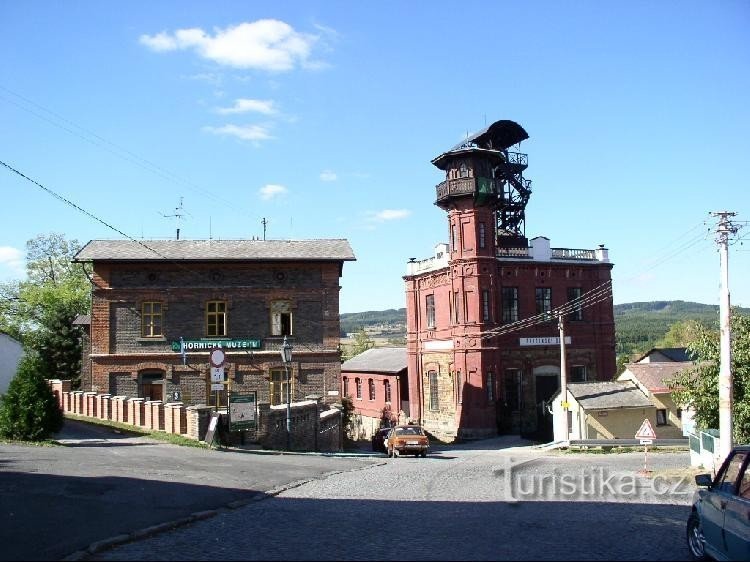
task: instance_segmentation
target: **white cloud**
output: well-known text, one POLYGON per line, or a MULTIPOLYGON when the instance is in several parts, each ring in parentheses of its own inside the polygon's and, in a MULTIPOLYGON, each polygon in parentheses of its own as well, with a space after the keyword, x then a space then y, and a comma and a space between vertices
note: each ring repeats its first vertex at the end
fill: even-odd
POLYGON ((0 265, 10 270, 11 273, 15 275, 25 275, 25 260, 22 251, 12 247, 6 246, 0 246, 0 265))
POLYGON ((411 215, 411 211, 404 209, 386 209, 381 211, 369 213, 369 220, 376 222, 381 222, 393 220, 399 220, 404 219, 411 215))
POLYGON ((334 172, 330 170, 325 170, 320 173, 320 180, 326 182, 332 182, 337 180, 337 174, 334 172))
POLYGON ((273 138, 270 134, 268 128, 260 125, 240 125, 228 124, 220 127, 213 127, 209 126, 203 127, 203 130, 212 134, 234 136, 243 140, 258 141, 271 139, 273 138))
POLYGON ((140 43, 157 52, 193 49, 200 56, 220 64, 236 68, 250 68, 274 71, 288 71, 298 66, 309 66, 308 61, 312 48, 318 40, 318 36, 295 31, 291 26, 282 21, 271 19, 263 19, 252 22, 247 22, 222 29, 216 28, 214 36, 200 28, 180 29, 170 34, 166 30, 152 36, 143 34, 139 39, 140 43))
POLYGON ((235 100, 234 105, 230 107, 221 108, 217 108, 216 111, 221 114, 232 114, 252 112, 268 115, 275 114, 277 110, 274 106, 274 101, 270 100, 260 100, 239 98, 235 100))
POLYGON ((274 184, 267 184, 259 190, 261 198, 264 200, 269 200, 275 197, 280 196, 286 194, 288 190, 285 186, 274 184))

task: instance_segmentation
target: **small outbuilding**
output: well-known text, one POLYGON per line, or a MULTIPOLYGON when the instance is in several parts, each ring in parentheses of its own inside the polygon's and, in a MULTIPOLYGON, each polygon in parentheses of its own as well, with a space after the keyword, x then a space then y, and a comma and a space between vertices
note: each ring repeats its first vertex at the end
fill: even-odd
POLYGON ((649 362, 628 364, 625 371, 618 377, 618 381, 634 383, 652 402, 656 410, 656 424, 654 428, 659 438, 683 438, 683 420, 692 426, 692 416, 686 416, 681 407, 675 403, 671 395, 671 390, 668 386, 668 381, 674 378, 680 372, 693 367, 694 363, 690 361, 671 361, 667 362, 649 362))
POLYGON ((644 419, 648 418, 655 427, 656 419, 656 408, 647 395, 635 384, 629 381, 603 381, 571 383, 567 385, 568 421, 568 436, 563 435, 564 430, 562 421, 564 412, 559 390, 552 400, 552 410, 554 421, 554 441, 589 439, 633 439, 644 419))
POLYGON ((367 350, 343 363, 341 367, 341 381, 342 395, 351 397, 355 405, 354 438, 367 439, 379 428, 385 411, 391 410, 391 421, 404 422, 409 419, 409 391, 407 375, 407 350, 402 347, 381 347, 367 350))

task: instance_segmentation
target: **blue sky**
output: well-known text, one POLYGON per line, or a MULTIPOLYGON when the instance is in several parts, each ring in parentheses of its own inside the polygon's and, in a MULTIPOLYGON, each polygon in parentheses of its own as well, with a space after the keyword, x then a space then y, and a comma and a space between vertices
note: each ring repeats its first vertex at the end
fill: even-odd
MULTIPOLYGON (((0 159, 133 238, 170 238, 176 231, 175 210, 183 200, 182 238, 248 238, 263 235, 262 218, 268 221, 267 238, 347 238, 359 261, 344 265, 340 312, 404 307, 404 266, 410 257, 430 258, 435 243, 447 240, 446 215, 433 204, 441 173, 429 161, 471 133, 498 119, 514 119, 531 135, 520 149, 528 153, 533 192, 527 210, 526 235, 550 237, 553 247, 592 248, 605 243, 614 264, 614 303, 680 299, 718 305, 719 265, 710 211, 735 210, 738 222, 750 220, 750 110, 750 4, 746 1, 690 2, 446 2, 114 2, 0 1, 0 159)), ((21 277, 26 240, 57 231, 80 241, 123 237, 1 166, 3 200, 0 281, 21 277)), ((750 226, 738 232, 747 239, 730 247, 730 283, 733 304, 750 307, 750 226)))

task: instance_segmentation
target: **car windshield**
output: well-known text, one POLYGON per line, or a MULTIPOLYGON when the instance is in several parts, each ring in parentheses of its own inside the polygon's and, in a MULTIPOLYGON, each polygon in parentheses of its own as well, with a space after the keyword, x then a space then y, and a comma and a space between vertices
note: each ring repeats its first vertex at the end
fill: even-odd
POLYGON ((395 429, 396 435, 423 435, 422 429, 419 427, 400 427, 395 429))

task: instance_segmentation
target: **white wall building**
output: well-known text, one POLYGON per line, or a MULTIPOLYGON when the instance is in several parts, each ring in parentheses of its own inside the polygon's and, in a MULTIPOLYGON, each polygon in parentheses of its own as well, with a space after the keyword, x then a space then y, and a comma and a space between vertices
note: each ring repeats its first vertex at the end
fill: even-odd
POLYGON ((15 376, 19 362, 23 354, 22 344, 5 333, 0 333, 0 394, 4 394, 7 390, 11 379, 15 376))

